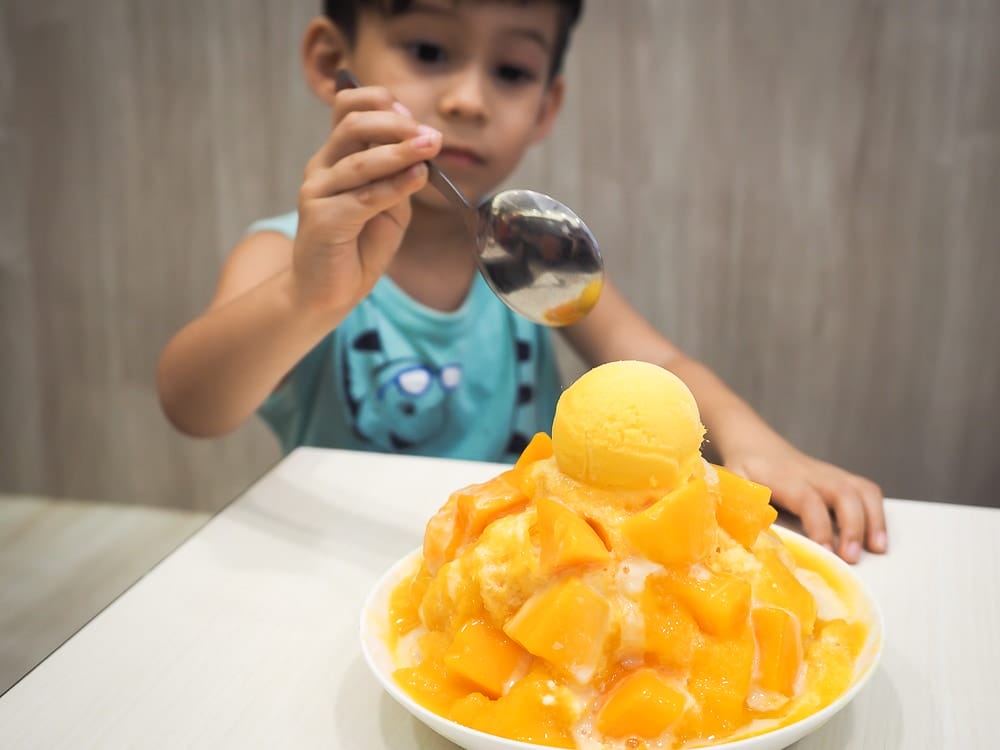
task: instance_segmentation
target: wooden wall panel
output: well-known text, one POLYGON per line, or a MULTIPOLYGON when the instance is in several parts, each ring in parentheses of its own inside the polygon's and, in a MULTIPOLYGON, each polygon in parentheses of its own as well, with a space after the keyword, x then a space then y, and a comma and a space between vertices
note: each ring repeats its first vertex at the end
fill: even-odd
POLYGON ((871 475, 894 495, 998 504, 1000 429, 1000 345, 995 288, 1000 278, 1000 228, 995 209, 1000 193, 1000 5, 989 2, 758 2, 653 1, 591 4, 570 66, 567 117, 544 153, 515 179, 526 184, 543 184, 580 210, 604 244, 610 269, 632 299, 667 335, 710 364, 786 435, 813 453, 871 475))
MULTIPOLYGON (((567 64, 569 97, 553 137, 533 154, 510 182, 548 191, 577 208, 599 236, 615 280, 662 331, 715 369, 782 431, 808 451, 874 477, 892 495, 997 505, 1000 480, 1000 340, 996 289, 1000 280, 1000 4, 987 0, 590 0, 567 64)), ((225 440, 199 443, 174 434, 159 413, 153 381, 156 357, 168 336, 207 302, 221 259, 252 219, 291 208, 303 164, 326 132, 327 115, 302 84, 297 57, 301 30, 318 5, 311 0, 50 1, 0 0, 0 490, 214 509, 279 458, 274 442, 257 422, 225 440)), ((579 365, 566 355, 567 375, 579 365)))

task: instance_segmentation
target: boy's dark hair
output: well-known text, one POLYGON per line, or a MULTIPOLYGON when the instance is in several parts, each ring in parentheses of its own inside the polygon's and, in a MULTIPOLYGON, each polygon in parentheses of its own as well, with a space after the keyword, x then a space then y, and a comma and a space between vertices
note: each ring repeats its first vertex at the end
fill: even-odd
MULTIPOLYGON (((345 33, 352 44, 356 36, 359 12, 365 9, 371 9, 388 16, 406 13, 415 0, 323 0, 323 13, 345 33)), ((556 5, 559 11, 559 24, 550 73, 550 80, 560 73, 572 29, 582 14, 584 0, 545 0, 556 5)), ((534 0, 507 0, 510 2, 523 5, 531 4, 534 0)))

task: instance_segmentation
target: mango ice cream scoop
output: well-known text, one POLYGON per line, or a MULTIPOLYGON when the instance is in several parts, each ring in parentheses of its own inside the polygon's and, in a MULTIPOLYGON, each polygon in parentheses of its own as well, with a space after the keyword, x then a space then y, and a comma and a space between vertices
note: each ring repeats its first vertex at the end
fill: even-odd
POLYGON ((602 750, 698 747, 787 725, 830 704, 850 686, 869 631, 851 593, 822 558, 785 544, 770 528, 776 517, 768 489, 704 461, 699 450, 705 433, 692 393, 668 371, 642 362, 614 362, 591 370, 566 390, 558 403, 551 436, 536 434, 515 465, 487 481, 455 491, 427 524, 419 564, 391 593, 387 616, 397 684, 420 705, 454 722, 498 736, 545 746, 602 750))
POLYGON ((552 427, 552 440, 556 461, 561 471, 580 482, 607 488, 672 490, 692 475, 701 462, 700 447, 705 433, 694 398, 684 383, 669 371, 646 362, 622 361, 609 363, 589 371, 564 392, 558 403, 552 427))

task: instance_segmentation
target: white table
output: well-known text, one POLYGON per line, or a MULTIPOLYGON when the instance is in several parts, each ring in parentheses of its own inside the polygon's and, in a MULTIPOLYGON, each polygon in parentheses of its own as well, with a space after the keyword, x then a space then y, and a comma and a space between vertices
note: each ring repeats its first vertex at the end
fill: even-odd
MULTIPOLYGON (((302 449, 293 453, 0 698, 0 748, 322 748, 337 750, 442 750, 453 746, 422 727, 382 692, 362 660, 358 643, 359 611, 364 595, 385 567, 419 544, 426 518, 458 487, 494 475, 498 465, 302 449)), ((886 502, 892 549, 886 557, 866 556, 856 568, 883 606, 888 642, 879 671, 848 708, 795 748, 847 748, 966 749, 1000 747, 1000 557, 994 544, 1000 536, 1000 510, 892 500, 886 502)))

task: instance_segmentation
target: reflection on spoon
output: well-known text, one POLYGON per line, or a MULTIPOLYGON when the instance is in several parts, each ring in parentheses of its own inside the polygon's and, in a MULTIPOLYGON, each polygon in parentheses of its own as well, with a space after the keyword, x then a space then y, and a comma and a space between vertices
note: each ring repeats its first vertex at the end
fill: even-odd
MULTIPOLYGON (((464 214, 466 223, 476 240, 476 259, 481 274, 495 294, 511 309, 532 321, 546 326, 565 326, 577 322, 593 308, 601 293, 604 275, 603 260, 596 240, 583 221, 565 205, 542 193, 520 189, 505 190, 482 201, 474 208, 447 176, 432 162, 428 161, 429 181, 464 214)), ((360 85, 349 71, 342 69, 337 72, 337 88, 354 88, 360 85)))

